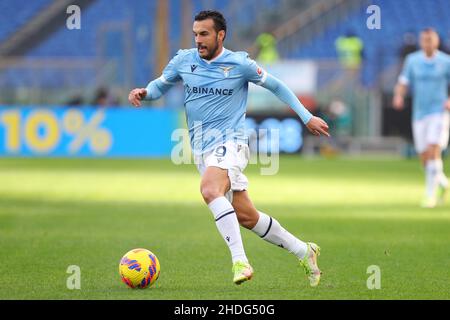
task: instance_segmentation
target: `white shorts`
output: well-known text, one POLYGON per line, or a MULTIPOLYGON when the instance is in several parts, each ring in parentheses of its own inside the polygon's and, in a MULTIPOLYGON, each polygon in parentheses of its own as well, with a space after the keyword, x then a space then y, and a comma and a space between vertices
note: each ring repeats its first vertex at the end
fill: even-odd
POLYGON ((250 154, 249 148, 247 144, 232 141, 228 141, 216 147, 212 150, 202 155, 195 155, 195 163, 201 175, 203 175, 207 167, 213 166, 228 170, 228 175, 230 180, 231 188, 226 196, 231 203, 232 201, 232 196, 234 191, 243 191, 248 189, 248 179, 243 173, 243 172, 247 165, 249 160, 250 154))
POLYGON ((413 135, 415 147, 417 153, 422 153, 426 150, 429 145, 439 145, 442 150, 446 149, 449 141, 449 129, 450 119, 449 112, 445 111, 447 112, 442 113, 434 114, 427 116, 422 119, 413 121, 412 127, 413 131, 413 135))

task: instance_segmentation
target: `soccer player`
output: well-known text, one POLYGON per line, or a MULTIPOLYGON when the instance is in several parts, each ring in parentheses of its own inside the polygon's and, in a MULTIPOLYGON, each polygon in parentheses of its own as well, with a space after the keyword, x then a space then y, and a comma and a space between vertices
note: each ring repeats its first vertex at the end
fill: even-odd
POLYGON ((217 228, 228 246, 232 256, 234 283, 239 284, 252 278, 253 270, 247 259, 241 237, 239 224, 252 231, 265 240, 287 250, 296 256, 305 270, 312 287, 318 285, 321 273, 317 263, 320 248, 316 244, 303 242, 283 228, 275 218, 257 210, 251 201, 247 192, 248 181, 243 172, 249 160, 248 139, 245 135, 244 124, 249 81, 269 90, 293 109, 313 134, 329 136, 327 124, 321 119, 312 115, 299 101, 291 90, 279 80, 269 74, 255 63, 245 52, 233 52, 223 47, 227 29, 226 21, 220 12, 214 11, 202 11, 194 18, 193 31, 197 48, 179 51, 166 67, 159 78, 150 82, 146 88, 136 88, 129 93, 129 101, 136 107, 141 106, 141 100, 153 100, 159 98, 178 81, 183 81, 185 90, 185 107, 191 144, 195 162, 202 177, 200 190, 204 200, 213 214, 217 228))
POLYGON ((408 88, 411 87, 413 98, 413 135, 415 148, 420 157, 423 166, 425 170, 426 180, 425 196, 422 202, 422 207, 433 208, 439 203, 443 203, 449 184, 448 180, 444 173, 441 155, 443 149, 447 148, 449 136, 449 120, 450 100, 448 96, 448 88, 450 84, 450 56, 438 50, 439 44, 439 37, 435 30, 428 28, 421 32, 420 37, 421 50, 410 54, 406 58, 402 73, 394 90, 393 107, 398 110, 404 109, 404 98, 408 88))

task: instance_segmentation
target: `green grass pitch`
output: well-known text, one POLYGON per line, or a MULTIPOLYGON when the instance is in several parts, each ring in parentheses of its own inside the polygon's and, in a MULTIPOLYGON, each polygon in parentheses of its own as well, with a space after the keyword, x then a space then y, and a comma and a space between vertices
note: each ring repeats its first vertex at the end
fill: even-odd
MULTIPOLYGON (((417 160, 403 160, 391 158, 327 159, 307 159, 296 156, 281 157, 279 174, 272 176, 260 176, 257 165, 250 165, 246 171, 250 181, 249 194, 259 209, 277 218, 287 229, 304 240, 317 242, 323 249, 318 263, 324 273, 318 288, 310 288, 303 272, 295 258, 282 249, 261 240, 250 231, 241 229, 247 254, 255 270, 255 278, 240 286, 233 285, 229 253, 215 226, 212 215, 203 203, 199 191, 199 175, 193 165, 175 166, 168 160, 44 159, 0 159, 0 299, 450 299, 450 205, 428 210, 419 207, 423 189, 423 174, 417 160), (161 264, 161 276, 153 287, 143 290, 130 290, 119 280, 118 263, 124 252, 137 247, 147 248, 157 255, 161 264), (69 290, 66 286, 68 265, 78 265, 81 269, 81 290, 69 290), (366 283, 368 278, 367 267, 378 265, 381 271, 381 290, 368 290, 366 283)), ((448 160, 445 167, 450 170, 448 160)))

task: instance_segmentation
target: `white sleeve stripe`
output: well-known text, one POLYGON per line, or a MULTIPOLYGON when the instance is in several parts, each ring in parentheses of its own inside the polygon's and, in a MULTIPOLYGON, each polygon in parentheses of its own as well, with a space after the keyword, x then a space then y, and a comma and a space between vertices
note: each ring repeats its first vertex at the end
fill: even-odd
POLYGON ((407 85, 409 84, 409 79, 406 77, 402 75, 400 75, 398 79, 398 81, 400 84, 407 85))
POLYGON ((171 82, 167 80, 164 76, 165 75, 161 75, 159 79, 165 84, 175 84, 175 82, 171 82))
POLYGON ((268 75, 267 71, 264 70, 263 76, 261 80, 257 83, 255 84, 260 85, 261 85, 265 83, 266 80, 268 75))

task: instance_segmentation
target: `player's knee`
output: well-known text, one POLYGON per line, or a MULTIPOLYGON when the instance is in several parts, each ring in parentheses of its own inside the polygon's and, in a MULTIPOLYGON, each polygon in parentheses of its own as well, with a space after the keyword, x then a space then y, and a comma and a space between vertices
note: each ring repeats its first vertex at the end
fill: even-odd
POLYGON ((439 158, 440 156, 440 150, 438 146, 436 146, 432 145, 434 146, 429 146, 424 154, 425 158, 425 162, 431 160, 435 160, 439 158))
POLYGON ((427 165, 426 164, 430 158, 430 153, 429 149, 426 149, 421 155, 420 157, 423 164, 423 165, 427 165))
POLYGON ((208 203, 212 202, 215 199, 224 196, 224 192, 221 191, 219 187, 217 187, 212 185, 206 184, 201 186, 200 191, 205 202, 208 203))
POLYGON ((435 160, 439 159, 441 155, 441 151, 439 146, 433 146, 430 151, 430 158, 431 160, 435 160))

